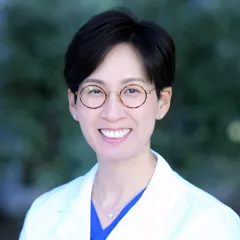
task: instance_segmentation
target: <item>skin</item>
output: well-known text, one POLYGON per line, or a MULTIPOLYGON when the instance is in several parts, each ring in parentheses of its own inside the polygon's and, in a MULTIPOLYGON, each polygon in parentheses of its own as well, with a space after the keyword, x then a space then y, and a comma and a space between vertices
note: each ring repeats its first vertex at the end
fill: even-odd
MULTIPOLYGON (((96 209, 103 228, 107 226, 113 221, 115 217, 109 219, 106 213, 111 212, 116 216, 127 203, 139 192, 146 186, 154 172, 156 165, 156 160, 150 150, 150 139, 154 129, 156 120, 164 116, 169 110, 172 93, 172 88, 165 88, 161 93, 160 101, 158 100, 155 89, 148 95, 146 102, 140 107, 135 109, 131 109, 124 106, 119 100, 116 93, 112 91, 120 92, 123 87, 130 84, 139 84, 147 90, 152 90, 155 86, 148 81, 140 55, 131 45, 125 44, 121 44, 114 47, 107 55, 99 66, 85 81, 92 79, 102 80, 104 84, 94 83, 104 89, 107 93, 111 91, 106 102, 103 106, 97 109, 90 109, 84 106, 79 99, 74 104, 74 95, 70 90, 68 91, 69 107, 72 116, 76 115, 76 119, 79 123, 84 136, 88 143, 96 153, 97 159, 99 166, 96 176, 92 192, 92 199, 96 209), (119 143, 108 143, 97 129, 123 129, 125 128, 131 128, 132 130, 127 139, 119 143), (131 79, 140 79, 143 81, 132 80, 128 80, 131 79), (127 80, 131 81, 127 83, 122 83, 127 80)), ((92 83, 83 82, 79 89, 92 83)))

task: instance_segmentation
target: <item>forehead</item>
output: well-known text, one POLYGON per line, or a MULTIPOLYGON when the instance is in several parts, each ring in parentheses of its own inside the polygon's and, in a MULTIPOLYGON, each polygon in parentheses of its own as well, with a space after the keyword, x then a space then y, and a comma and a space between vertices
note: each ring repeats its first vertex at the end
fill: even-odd
POLYGON ((142 59, 138 51, 129 44, 119 44, 112 49, 106 56, 98 67, 87 79, 98 79, 102 81, 108 85, 115 85, 120 83, 127 79, 141 79, 147 82, 147 79, 142 59))

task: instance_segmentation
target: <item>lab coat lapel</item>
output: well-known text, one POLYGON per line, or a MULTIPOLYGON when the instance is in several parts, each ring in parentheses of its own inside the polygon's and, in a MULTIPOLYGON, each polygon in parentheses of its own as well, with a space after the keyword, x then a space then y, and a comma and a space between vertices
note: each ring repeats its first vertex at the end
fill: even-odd
MULTIPOLYGON (((69 239, 73 240, 86 239, 90 239, 90 217, 91 213, 90 210, 91 196, 92 188, 95 176, 97 169, 97 163, 91 171, 86 174, 83 178, 79 193, 77 197, 68 209, 60 209, 58 214, 60 219, 59 223, 56 228, 56 235, 58 240, 65 240, 69 239)), ((75 190, 78 191, 78 189, 75 190)), ((68 197, 71 198, 71 196, 68 197)))
POLYGON ((115 228, 110 234, 107 240, 137 239, 152 239, 150 240, 168 239, 167 237, 170 233, 170 223, 174 213, 174 206, 177 200, 178 195, 178 191, 174 185, 175 181, 174 173, 170 167, 164 159, 159 155, 153 151, 154 154, 158 156, 158 160, 156 168, 152 178, 149 183, 147 188, 142 196, 136 204, 130 210, 118 224, 115 228))

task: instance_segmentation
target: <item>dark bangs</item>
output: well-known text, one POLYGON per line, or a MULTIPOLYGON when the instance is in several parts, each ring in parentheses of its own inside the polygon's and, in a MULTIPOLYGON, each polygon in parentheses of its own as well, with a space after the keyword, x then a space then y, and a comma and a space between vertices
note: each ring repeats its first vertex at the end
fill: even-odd
POLYGON ((65 66, 64 73, 68 87, 72 92, 76 92, 79 86, 98 66, 111 49, 118 44, 123 43, 128 43, 138 50, 142 58, 149 81, 155 84, 158 98, 160 96, 160 92, 164 87, 171 86, 174 80, 175 66, 175 49, 174 42, 164 29, 158 25, 147 21, 138 22, 135 16, 130 12, 125 9, 116 9, 104 12, 93 17, 84 25, 80 28, 69 45, 65 58, 65 66))

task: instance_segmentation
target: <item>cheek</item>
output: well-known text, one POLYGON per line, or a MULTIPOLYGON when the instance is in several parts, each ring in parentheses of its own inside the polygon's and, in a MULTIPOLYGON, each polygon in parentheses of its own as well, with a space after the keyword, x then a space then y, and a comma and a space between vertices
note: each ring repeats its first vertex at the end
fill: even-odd
POLYGON ((155 114, 156 116, 155 111, 152 110, 154 109, 149 109, 151 108, 147 109, 142 113, 141 118, 143 121, 149 121, 147 122, 152 121, 155 119, 155 114))
POLYGON ((157 113, 157 105, 156 101, 146 101, 146 102, 143 106, 142 105, 139 109, 140 118, 142 121, 150 123, 151 122, 155 122, 157 113))
POLYGON ((79 109, 78 110, 78 118, 81 129, 83 134, 86 139, 89 139, 89 136, 91 133, 92 126, 94 125, 94 112, 89 109, 90 110, 81 108, 79 109))
POLYGON ((142 110, 142 111, 138 119, 139 119, 141 126, 141 131, 147 132, 146 133, 147 135, 151 135, 154 129, 156 121, 157 109, 156 104, 151 102, 148 103, 150 104, 146 104, 142 110))
POLYGON ((143 109, 139 109, 139 111, 137 114, 137 125, 139 126, 139 130, 142 132, 143 132, 148 135, 151 135, 155 126, 156 118, 156 112, 155 108, 154 108, 150 106, 150 108, 147 104, 143 109))

